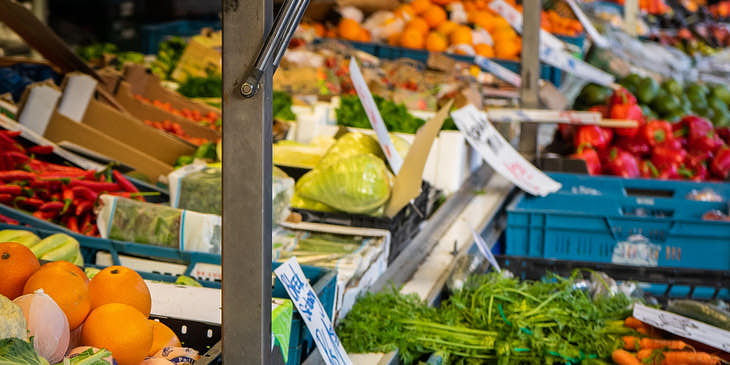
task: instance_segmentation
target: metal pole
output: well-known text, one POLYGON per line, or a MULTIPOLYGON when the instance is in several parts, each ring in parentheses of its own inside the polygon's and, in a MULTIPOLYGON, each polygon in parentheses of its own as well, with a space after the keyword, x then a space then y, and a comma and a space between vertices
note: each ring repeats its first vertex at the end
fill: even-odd
MULTIPOLYGON (((522 47, 521 58, 521 81, 520 94, 521 106, 524 108, 537 108, 539 105, 539 86, 540 70, 539 51, 540 41, 539 37, 540 31, 541 4, 540 0, 523 0, 523 7, 522 47)), ((522 123, 520 130, 519 150, 524 156, 530 160, 535 159, 537 152, 537 134, 538 125, 533 123, 522 123)))
POLYGON ((223 115, 225 121, 223 127, 223 276, 222 288, 223 304, 223 359, 225 364, 271 364, 271 262, 272 102, 272 75, 269 68, 261 78, 262 88, 253 98, 245 98, 241 95, 240 88, 247 71, 252 68, 259 49, 272 23, 272 2, 264 0, 223 0, 223 115))

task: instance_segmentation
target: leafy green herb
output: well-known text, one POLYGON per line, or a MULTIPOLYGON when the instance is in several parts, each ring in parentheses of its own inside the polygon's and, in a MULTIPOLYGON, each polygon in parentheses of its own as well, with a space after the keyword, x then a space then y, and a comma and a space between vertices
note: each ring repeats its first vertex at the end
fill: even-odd
POLYGON ((156 60, 151 65, 151 70, 163 80, 168 80, 176 67, 188 43, 182 37, 172 37, 160 43, 156 60))
POLYGON ((221 75, 216 74, 205 77, 188 77, 180 86, 177 91, 184 96, 191 98, 197 98, 222 97, 222 80, 221 75))
MULTIPOLYGON (((380 113, 389 132, 395 132, 415 134, 425 121, 410 114, 404 104, 399 104, 376 95, 375 94, 374 99, 380 113)), ((370 123, 358 97, 353 95, 342 95, 340 105, 336 110, 336 116, 338 125, 360 128, 371 129, 370 123)), ((450 116, 445 121, 441 130, 456 130, 457 128, 450 116)))
POLYGON ((48 362, 43 358, 38 355, 34 349, 32 344, 17 338, 8 338, 0 340, 0 365, 48 365, 48 362))
POLYGON ((97 352, 94 352, 94 349, 90 348, 70 358, 66 358, 62 361, 54 365, 107 365, 110 363, 107 361, 103 359, 110 356, 112 356, 111 352, 105 349, 98 350, 97 352))
POLYGON ((286 120, 296 120, 296 116, 293 112, 291 108, 292 104, 292 97, 288 93, 281 91, 273 91, 273 114, 274 118, 286 120))

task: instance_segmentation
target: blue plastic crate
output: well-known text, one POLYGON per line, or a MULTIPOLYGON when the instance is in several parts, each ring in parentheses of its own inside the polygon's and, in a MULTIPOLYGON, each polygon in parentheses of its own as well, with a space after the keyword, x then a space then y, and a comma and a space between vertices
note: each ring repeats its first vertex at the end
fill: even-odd
POLYGON ((221 21, 186 20, 155 24, 145 25, 141 27, 141 35, 142 45, 141 52, 145 54, 156 54, 160 43, 170 37, 175 36, 186 38, 192 37, 199 34, 203 28, 211 28, 217 30, 221 30, 221 21))
POLYGON ((556 259, 667 267, 694 268, 710 270, 730 270, 730 222, 702 221, 701 214, 714 209, 727 210, 727 203, 693 201, 685 198, 687 193, 693 189, 712 188, 727 199, 730 187, 724 184, 647 180, 567 174, 549 174, 564 185, 558 193, 544 197, 520 196, 508 209, 506 255, 537 257, 556 259))

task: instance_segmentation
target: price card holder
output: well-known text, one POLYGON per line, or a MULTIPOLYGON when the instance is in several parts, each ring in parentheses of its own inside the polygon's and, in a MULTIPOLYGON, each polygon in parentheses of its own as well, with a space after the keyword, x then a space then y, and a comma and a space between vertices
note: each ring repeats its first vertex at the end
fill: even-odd
POLYGON ((295 257, 292 257, 276 269, 275 273, 284 286, 292 301, 304 320, 305 324, 310 332, 324 361, 328 365, 353 365, 341 344, 330 319, 324 308, 300 267, 295 257))
POLYGON ((531 109, 512 109, 496 108, 487 110, 487 115, 490 121, 495 122, 525 122, 548 123, 559 123, 583 125, 587 124, 592 125, 596 125, 600 123, 602 119, 601 114, 597 112, 583 111, 562 111, 531 109))
POLYGON ((476 64, 486 71, 492 74, 506 82, 516 87, 519 87, 521 83, 521 77, 516 73, 486 58, 477 55, 474 59, 475 64, 476 64))
POLYGON ((559 68, 564 71, 575 75, 579 77, 607 87, 612 87, 615 80, 613 76, 585 62, 574 57, 563 50, 555 48, 541 42, 540 49, 540 60, 555 67, 559 68))
POLYGON ((590 20, 577 3, 573 0, 566 0, 571 9, 585 29, 589 36, 598 47, 603 48, 609 48, 609 43, 606 38, 601 35, 593 25, 590 20))
POLYGON ((484 113, 470 105, 451 113, 455 123, 467 140, 479 153, 484 160, 496 171, 519 187, 523 190, 533 195, 545 196, 560 189, 561 184, 551 179, 522 157, 499 133, 487 119, 484 113))
POLYGON ((643 322, 655 327, 685 338, 693 340, 723 351, 730 352, 730 332, 680 315, 648 307, 638 303, 634 305, 633 316, 643 322))

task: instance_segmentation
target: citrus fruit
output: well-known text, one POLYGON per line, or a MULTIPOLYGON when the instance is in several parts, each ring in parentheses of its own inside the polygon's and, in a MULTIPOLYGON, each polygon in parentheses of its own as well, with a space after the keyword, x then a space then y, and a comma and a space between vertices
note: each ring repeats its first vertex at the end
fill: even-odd
POLYGON ((153 342, 153 330, 152 325, 145 315, 141 313, 135 308, 126 304, 118 303, 109 303, 94 309, 89 315, 84 325, 82 333, 82 343, 87 346, 107 349, 112 352, 113 358, 121 365, 139 365, 148 354, 153 342))
POLYGON ((153 320, 149 320, 153 328, 153 338, 152 345, 148 353, 150 357, 154 355, 164 347, 181 347, 181 343, 175 333, 168 327, 164 324, 158 321, 153 320))
POLYGON ((427 34, 429 30, 429 27, 427 22, 422 18, 416 17, 411 20, 407 23, 405 28, 407 29, 411 29, 419 31, 423 35, 427 34))
POLYGON ((411 19, 415 16, 415 12, 412 6, 408 4, 405 4, 400 6, 394 10, 394 15, 397 17, 407 21, 411 19))
POLYGON ((406 29, 401 33, 400 40, 400 45, 407 48, 422 49, 424 45, 424 34, 416 29, 406 29))
POLYGON ((140 275, 133 270, 122 266, 109 266, 94 276, 94 277, 89 283, 89 295, 91 299, 91 306, 92 310, 108 303, 120 303, 127 304, 137 309, 145 316, 149 316, 151 308, 151 299, 149 290, 146 284, 140 275))
POLYGON ((475 45, 474 48, 476 54, 487 58, 493 58, 495 55, 494 49, 489 45, 484 43, 480 43, 475 45))
POLYGON ((23 287, 28 278, 39 269, 40 265, 36 257, 30 249, 18 243, 12 242, 4 242, 0 244, 0 294, 11 300, 23 294, 23 287))
POLYGON ((426 22, 430 28, 436 28, 447 19, 447 15, 445 11, 441 6, 437 5, 431 5, 423 14, 423 18, 426 22))
POLYGON ((54 268, 61 268, 75 273, 82 278, 88 283, 89 279, 83 270, 79 267, 68 261, 60 260, 62 261, 55 261, 47 263, 41 266, 41 269, 54 268))
POLYGON ((360 28, 360 32, 357 41, 362 42, 369 42, 371 41, 371 37, 370 33, 367 29, 363 28, 360 28))
POLYGON ((457 28, 458 24, 449 20, 446 20, 439 25, 436 30, 440 33, 445 36, 449 36, 451 32, 457 28))
POLYGON ((431 4, 430 0, 412 0, 410 4, 416 14, 420 14, 424 12, 429 9, 429 7, 433 4, 431 4))
POLYGON ((338 29, 340 37, 344 39, 351 40, 358 40, 360 36, 360 31, 361 27, 359 23, 352 19, 347 18, 343 18, 338 25, 338 29))
POLYGON ((320 23, 314 23, 312 27, 313 27, 315 34, 319 37, 323 37, 325 34, 325 27, 320 23))
POLYGON ((472 30, 467 26, 461 25, 451 32, 450 37, 451 45, 466 44, 472 45, 472 30))
POLYGON ((448 47, 448 42, 445 37, 441 34, 437 32, 430 32, 426 39, 426 50, 433 52, 444 52, 448 47))
POLYGON ((23 294, 29 294, 34 292, 39 289, 42 289, 44 293, 51 297, 66 315, 69 323, 69 328, 73 330, 83 323, 90 310, 90 302, 89 298, 88 285, 83 277, 73 272, 60 267, 52 267, 36 271, 27 281, 23 289, 23 294))

